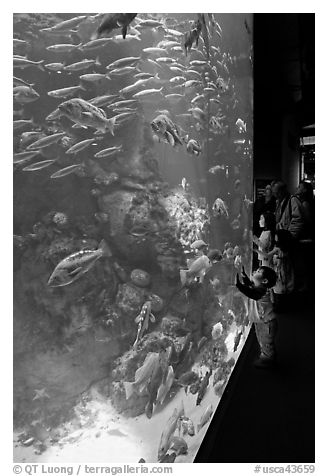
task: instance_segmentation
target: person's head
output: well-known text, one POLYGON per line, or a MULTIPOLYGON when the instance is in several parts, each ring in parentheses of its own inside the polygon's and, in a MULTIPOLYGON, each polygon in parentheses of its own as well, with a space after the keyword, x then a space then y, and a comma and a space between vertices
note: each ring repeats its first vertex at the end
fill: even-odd
POLYGON ((260 228, 264 228, 265 230, 269 230, 273 232, 274 232, 276 223, 275 222, 275 215, 271 212, 264 212, 264 213, 260 215, 260 219, 259 222, 260 228))
POLYGON ((287 187, 285 183, 281 181, 274 181, 272 187, 272 192, 274 197, 279 200, 282 200, 288 193, 287 187))
POLYGON ((265 199, 270 200, 273 194, 272 193, 272 188, 270 184, 269 184, 265 187, 265 191, 264 193, 265 199))
POLYGON ((272 288, 276 283, 277 276, 274 270, 273 269, 266 266, 260 266, 257 270, 253 272, 252 277, 253 284, 257 287, 265 287, 268 289, 272 288))
POLYGON ((310 202, 313 200, 313 188, 311 183, 303 180, 303 181, 300 182, 296 192, 299 197, 303 200, 310 202))
POLYGON ((278 247, 283 251, 288 251, 291 249, 292 245, 292 237, 291 233, 287 230, 281 229, 282 230, 277 230, 275 236, 275 242, 278 247))
POLYGON ((222 253, 217 249, 212 249, 208 252, 207 256, 209 260, 213 263, 217 262, 221 260, 222 260, 222 253))

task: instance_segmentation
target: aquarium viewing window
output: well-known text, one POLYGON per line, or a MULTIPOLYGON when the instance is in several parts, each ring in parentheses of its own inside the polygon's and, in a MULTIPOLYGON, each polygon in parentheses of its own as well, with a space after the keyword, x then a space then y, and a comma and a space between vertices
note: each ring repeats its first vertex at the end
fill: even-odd
POLYGON ((14 69, 14 408, 15 462, 176 463, 193 462, 215 411, 220 411, 220 401, 250 330, 249 302, 235 287, 236 272, 251 271, 253 183, 253 20, 251 14, 169 13, 114 14, 19 13, 13 15, 14 69))

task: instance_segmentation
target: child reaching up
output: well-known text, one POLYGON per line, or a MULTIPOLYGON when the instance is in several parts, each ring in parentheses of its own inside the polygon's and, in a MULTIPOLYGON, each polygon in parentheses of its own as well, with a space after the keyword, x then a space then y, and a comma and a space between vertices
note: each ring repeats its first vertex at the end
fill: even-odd
POLYGON ((276 284, 276 274, 274 270, 266 266, 260 266, 252 275, 251 279, 247 276, 243 266, 242 275, 242 283, 237 272, 236 278, 236 286, 238 290, 251 299, 253 314, 252 319, 254 323, 256 335, 260 348, 260 356, 253 364, 259 368, 266 368, 270 367, 274 364, 276 356, 275 342, 275 338, 277 330, 277 321, 273 306, 271 288, 276 284))

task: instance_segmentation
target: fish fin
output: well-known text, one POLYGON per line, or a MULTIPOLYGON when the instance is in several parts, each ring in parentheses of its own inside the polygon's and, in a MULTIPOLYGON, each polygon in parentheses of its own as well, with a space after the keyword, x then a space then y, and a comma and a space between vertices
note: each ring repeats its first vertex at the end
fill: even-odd
POLYGON ((151 322, 155 322, 156 320, 155 316, 151 313, 150 314, 150 318, 151 322))
POLYGON ((107 127, 109 131, 110 131, 113 136, 114 136, 114 128, 116 120, 114 116, 113 118, 108 119, 107 122, 107 127))
POLYGON ((101 249, 103 253, 103 256, 110 257, 112 256, 112 253, 105 240, 103 238, 99 244, 98 249, 101 249))
POLYGON ((81 267, 79 267, 73 270, 74 271, 68 272, 69 277, 70 276, 72 276, 76 275, 84 269, 81 267))
POLYGON ((125 389, 126 397, 127 400, 131 397, 134 392, 134 382, 123 382, 123 385, 125 389))
POLYGON ((99 56, 96 58, 95 65, 100 66, 101 66, 101 62, 100 61, 99 56))

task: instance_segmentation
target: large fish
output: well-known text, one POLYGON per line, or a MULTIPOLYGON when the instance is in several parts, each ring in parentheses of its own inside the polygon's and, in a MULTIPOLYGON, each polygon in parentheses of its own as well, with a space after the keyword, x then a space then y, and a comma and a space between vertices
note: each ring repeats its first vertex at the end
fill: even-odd
POLYGON ((74 98, 64 102, 59 105, 58 108, 62 114, 69 118, 73 122, 82 126, 92 127, 104 133, 110 131, 114 136, 114 130, 115 118, 108 119, 104 111, 103 110, 84 100, 79 98, 74 98))
POLYGON ((17 86, 13 88, 13 96, 15 100, 16 101, 22 104, 27 103, 33 102, 39 99, 40 95, 30 86, 27 86, 23 85, 21 86, 17 86))
POLYGON ((167 142, 174 147, 175 145, 179 144, 183 144, 182 140, 180 136, 178 128, 168 116, 164 114, 159 114, 151 123, 151 127, 153 131, 159 139, 163 139, 167 142))
POLYGON ((48 285, 52 287, 65 286, 72 283, 81 277, 91 269, 99 258, 107 256, 111 258, 112 254, 104 239, 103 241, 102 239, 97 250, 82 250, 72 254, 62 260, 55 268, 48 281, 48 285))
POLYGON ((202 427, 209 421, 213 413, 213 406, 211 403, 206 409, 204 413, 201 417, 199 424, 197 426, 197 432, 199 432, 202 427))
POLYGON ((129 399, 134 392, 143 392, 147 386, 149 381, 152 376, 157 370, 159 366, 159 353, 150 352, 147 355, 142 366, 137 369, 135 373, 135 378, 134 382, 123 382, 123 387, 124 385, 126 395, 126 399, 129 399))
POLYGON ((127 32, 128 25, 132 22, 137 15, 137 13, 115 13, 113 14, 108 14, 103 20, 97 30, 96 34, 96 38, 100 38, 103 34, 107 35, 110 34, 113 29, 122 28, 122 33, 123 39, 125 39, 127 32))
POLYGON ((168 449, 169 449, 171 436, 173 435, 177 427, 178 421, 180 417, 184 416, 185 411, 184 410, 183 402, 182 401, 179 409, 175 408, 173 413, 167 422, 165 427, 162 433, 158 450, 158 461, 162 460, 165 456, 168 449))

